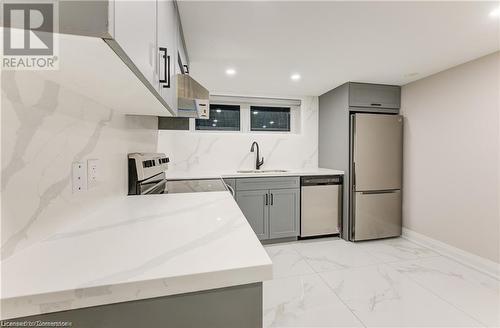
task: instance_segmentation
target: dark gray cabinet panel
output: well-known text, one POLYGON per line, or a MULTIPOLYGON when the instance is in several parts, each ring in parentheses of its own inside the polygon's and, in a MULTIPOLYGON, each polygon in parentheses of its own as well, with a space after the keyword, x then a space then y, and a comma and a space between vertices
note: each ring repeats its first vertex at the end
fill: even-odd
POLYGON ((190 293, 167 296, 77 309, 43 314, 1 321, 0 326, 24 327, 23 323, 29 321, 35 324, 38 320, 46 323, 53 322, 70 322, 72 328, 136 328, 140 327, 185 328, 199 327, 208 328, 234 327, 243 328, 249 328, 262 327, 262 303, 263 299, 261 282, 256 283, 190 293))
POLYGON ((239 190, 246 190, 275 189, 296 188, 300 188, 300 183, 298 175, 297 177, 266 177, 244 178, 240 178, 236 179, 236 188, 239 192, 239 190))
POLYGON ((269 224, 270 239, 276 238, 291 237, 298 236, 299 232, 299 204, 300 194, 299 190, 293 189, 270 189, 269 224))
POLYGON ((268 212, 269 196, 267 190, 257 190, 251 191, 245 190, 247 191, 237 191, 236 200, 241 210, 259 239, 269 239, 269 210, 268 212))
POLYGON ((400 109, 400 87, 398 86, 359 83, 349 83, 349 107, 362 107, 379 108, 400 109))

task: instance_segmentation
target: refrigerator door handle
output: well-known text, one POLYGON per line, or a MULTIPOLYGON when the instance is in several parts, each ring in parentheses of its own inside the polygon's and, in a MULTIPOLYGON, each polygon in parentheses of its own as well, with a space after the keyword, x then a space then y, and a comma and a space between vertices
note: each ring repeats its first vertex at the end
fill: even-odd
POLYGON ((352 189, 354 192, 356 189, 356 164, 357 163, 353 162, 352 173, 353 178, 352 189))

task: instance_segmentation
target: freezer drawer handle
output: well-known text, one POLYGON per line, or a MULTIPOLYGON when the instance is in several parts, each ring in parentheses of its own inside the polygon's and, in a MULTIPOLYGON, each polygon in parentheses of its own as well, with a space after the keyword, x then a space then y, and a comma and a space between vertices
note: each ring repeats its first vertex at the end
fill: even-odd
POLYGON ((371 103, 371 106, 381 106, 381 104, 379 103, 371 103))
POLYGON ((362 194, 380 194, 395 193, 399 191, 399 189, 394 189, 390 190, 386 190, 370 191, 364 191, 360 193, 362 194))

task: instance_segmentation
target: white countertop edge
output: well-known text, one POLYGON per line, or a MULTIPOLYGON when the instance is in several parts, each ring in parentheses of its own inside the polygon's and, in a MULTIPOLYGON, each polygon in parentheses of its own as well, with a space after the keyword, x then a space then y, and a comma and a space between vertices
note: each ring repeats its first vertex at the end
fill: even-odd
POLYGON ((175 295, 212 290, 215 289, 262 282, 273 278, 272 261, 267 264, 220 271, 209 272, 151 280, 87 288, 11 298, 1 299, 1 308, 0 319, 4 320, 22 317, 97 306, 175 295))

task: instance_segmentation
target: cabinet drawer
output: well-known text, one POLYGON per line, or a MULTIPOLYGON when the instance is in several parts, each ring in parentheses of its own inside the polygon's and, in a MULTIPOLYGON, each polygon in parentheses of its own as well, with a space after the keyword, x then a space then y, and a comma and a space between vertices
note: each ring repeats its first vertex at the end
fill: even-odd
POLYGON ((400 109, 400 87, 398 86, 372 84, 356 83, 349 83, 349 107, 360 107, 381 108, 400 109))
POLYGON ((236 191, 245 190, 252 190, 275 189, 299 188, 300 184, 299 181, 299 177, 258 177, 253 178, 240 178, 236 179, 236 191))

